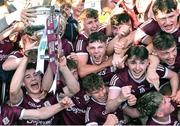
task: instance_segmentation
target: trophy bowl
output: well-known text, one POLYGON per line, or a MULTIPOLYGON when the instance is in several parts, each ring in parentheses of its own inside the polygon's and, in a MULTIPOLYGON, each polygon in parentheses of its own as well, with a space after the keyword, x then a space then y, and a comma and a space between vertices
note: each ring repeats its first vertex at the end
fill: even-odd
POLYGON ((26 27, 29 27, 27 28, 32 29, 38 27, 44 27, 40 29, 35 29, 34 32, 36 34, 40 37, 42 37, 44 31, 46 27, 46 23, 49 16, 53 13, 55 14, 54 6, 34 6, 36 7, 32 7, 28 9, 33 9, 37 12, 35 12, 36 18, 33 18, 34 22, 30 22, 30 25, 26 27))
POLYGON ((29 9, 33 9, 37 11, 35 13, 37 17, 32 19, 35 21, 30 23, 32 24, 30 25, 46 25, 46 20, 54 10, 55 13, 54 8, 54 6, 36 6, 29 9))
MULTIPOLYGON (((36 47, 35 47, 31 49, 25 51, 25 55, 31 59, 32 61, 36 61, 37 60, 38 48, 44 40, 46 43, 47 41, 48 40, 44 39, 46 37, 48 32, 44 30, 46 30, 46 24, 48 18, 49 20, 50 15, 53 15, 54 24, 54 28, 53 33, 57 34, 55 35, 60 35, 60 37, 62 37, 64 33, 66 25, 67 19, 67 18, 63 13, 63 11, 61 11, 55 10, 54 6, 36 6, 29 9, 35 9, 36 11, 36 13, 37 17, 32 19, 35 21, 29 24, 31 25, 27 26, 28 30, 26 31, 27 35, 29 33, 30 37, 32 35, 36 35, 39 39, 40 42, 37 43, 41 43, 36 47), (41 37, 45 37, 43 38, 41 37)), ((45 54, 39 57, 42 59, 48 60, 49 58, 48 53, 48 49, 46 49, 45 54)))
MULTIPOLYGON (((44 28, 46 28, 46 24, 47 20, 51 14, 52 15, 54 16, 54 27, 55 27, 57 31, 54 32, 58 32, 60 35, 61 37, 63 34, 66 26, 67 20, 67 15, 63 9, 55 10, 55 7, 53 6, 36 6, 29 9, 33 9, 37 11, 35 13, 37 17, 32 19, 35 21, 33 22, 32 23, 31 21, 30 26, 44 26, 44 28)), ((43 34, 43 32, 42 32, 43 30, 39 30, 39 32, 38 30, 39 34, 43 34)))

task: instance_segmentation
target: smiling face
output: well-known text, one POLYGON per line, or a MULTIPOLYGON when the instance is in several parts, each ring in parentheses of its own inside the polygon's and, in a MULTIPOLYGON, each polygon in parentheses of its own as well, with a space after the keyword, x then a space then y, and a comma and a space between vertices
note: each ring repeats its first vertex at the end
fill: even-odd
POLYGON ((149 60, 147 59, 143 60, 139 59, 134 56, 130 58, 129 58, 126 63, 126 65, 127 65, 130 72, 134 78, 135 79, 140 79, 144 74, 145 76, 146 70, 149 64, 149 60))
POLYGON ((90 43, 88 44, 87 49, 88 52, 94 63, 94 64, 98 65, 102 63, 104 60, 105 62, 106 54, 105 56, 106 48, 106 43, 104 42, 96 41, 92 43, 90 43))
POLYGON ((84 8, 84 4, 83 0, 74 0, 72 3, 73 14, 77 17, 79 17, 79 16, 84 8))
POLYGON ((27 90, 29 94, 39 94, 41 90, 41 76, 35 72, 35 69, 30 69, 26 70, 24 78, 24 82, 26 89, 27 90))
POLYGON ((97 18, 96 19, 94 18, 86 18, 83 23, 83 27, 85 28, 83 28, 87 35, 88 34, 89 35, 94 32, 97 32, 99 28, 99 22, 97 18))
POLYGON ((159 11, 157 15, 155 17, 156 20, 162 30, 168 33, 172 33, 178 28, 179 28, 178 20, 178 16, 179 14, 177 10, 175 10, 169 13, 163 13, 159 11))
POLYGON ((120 35, 125 35, 125 33, 128 34, 131 30, 132 32, 132 24, 130 16, 126 13, 120 13, 122 14, 117 14, 111 17, 111 21, 112 29, 113 36, 115 36, 119 34, 119 35, 122 34, 120 35))
POLYGON ((66 6, 66 7, 63 8, 63 16, 64 16, 67 17, 65 16, 70 17, 71 15, 71 8, 66 6))
POLYGON ((156 50, 157 55, 161 61, 167 64, 168 65, 174 65, 175 63, 175 62, 177 55, 177 48, 175 44, 174 46, 166 50, 156 50))
POLYGON ((101 87, 96 90, 90 91, 88 92, 92 98, 101 103, 106 103, 108 96, 108 90, 103 84, 101 87))

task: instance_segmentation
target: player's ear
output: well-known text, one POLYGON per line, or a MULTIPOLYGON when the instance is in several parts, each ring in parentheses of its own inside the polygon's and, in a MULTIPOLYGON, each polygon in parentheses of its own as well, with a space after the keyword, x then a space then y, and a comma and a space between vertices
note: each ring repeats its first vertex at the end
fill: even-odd
POLYGON ((89 97, 90 96, 92 95, 90 93, 86 91, 86 93, 89 97))
POLYGON ((89 51, 89 46, 87 44, 86 49, 88 53, 89 51))
POLYGON ((164 113, 160 111, 158 111, 154 114, 158 117, 163 117, 164 115, 164 113))

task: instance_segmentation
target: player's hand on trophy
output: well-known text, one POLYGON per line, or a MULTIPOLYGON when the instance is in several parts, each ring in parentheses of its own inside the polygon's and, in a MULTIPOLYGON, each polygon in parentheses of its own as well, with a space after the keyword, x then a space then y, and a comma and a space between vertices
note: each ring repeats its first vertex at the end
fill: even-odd
POLYGON ((36 10, 34 9, 23 9, 21 12, 21 20, 24 24, 25 22, 25 25, 28 25, 32 22, 34 22, 34 18, 38 17, 36 15, 36 10))
POLYGON ((25 51, 33 48, 37 46, 38 44, 38 40, 37 36, 33 35, 34 36, 30 36, 26 34, 23 36, 22 35, 22 39, 23 47, 25 51))
POLYGON ((61 56, 63 57, 59 57, 58 60, 58 65, 60 70, 61 70, 66 67, 67 67, 67 61, 65 56, 61 56))
POLYGON ((36 48, 38 44, 38 41, 36 40, 38 40, 36 36, 30 36, 26 34, 22 36, 21 42, 23 46, 24 55, 28 57, 30 63, 31 62, 36 62, 37 56, 36 58, 38 51, 37 53, 37 48, 36 48))
POLYGON ((70 55, 67 56, 67 59, 70 59, 76 62, 77 65, 78 63, 78 57, 76 53, 75 52, 71 52, 70 55))
POLYGON ((13 23, 12 27, 14 27, 14 32, 20 32, 25 29, 24 23, 19 21, 18 21, 14 23, 13 23))

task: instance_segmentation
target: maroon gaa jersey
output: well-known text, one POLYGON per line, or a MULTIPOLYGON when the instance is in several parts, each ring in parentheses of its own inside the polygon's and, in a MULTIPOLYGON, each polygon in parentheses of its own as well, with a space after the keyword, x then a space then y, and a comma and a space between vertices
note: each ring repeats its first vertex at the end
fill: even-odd
POLYGON ((4 61, 5 61, 7 57, 13 50, 13 46, 14 46, 12 42, 7 38, 3 40, 0 42, 0 64, 2 65, 4 61))
POLYGON ((153 126, 158 125, 166 125, 179 126, 180 124, 180 122, 178 121, 178 117, 177 113, 178 115, 177 111, 178 112, 177 108, 177 104, 175 102, 171 102, 173 106, 175 109, 169 116, 169 119, 167 121, 163 122, 161 122, 152 117, 149 117, 149 118, 146 123, 148 125, 155 125, 153 126))
POLYGON ((18 121, 21 115, 21 111, 22 113, 23 109, 19 107, 11 107, 7 105, 2 105, 4 106, 0 106, 0 125, 15 125, 17 121, 17 119, 18 121))
POLYGON ((87 104, 88 103, 90 98, 89 97, 84 90, 81 90, 71 98, 74 104, 75 105, 71 107, 64 110, 63 111, 62 113, 64 120, 65 125, 85 125, 85 116, 87 104))
MULTIPOLYGON (((158 24, 154 19, 150 19, 146 21, 140 26, 140 29, 146 33, 147 35, 154 36, 157 32, 161 30, 161 29, 158 24)), ((180 26, 179 28, 175 30, 172 34, 174 37, 176 41, 177 45, 178 48, 180 45, 180 26)))
MULTIPOLYGON (((28 94, 24 93, 24 95, 22 101, 20 102, 18 106, 22 107, 26 109, 36 109, 44 107, 50 106, 54 104, 58 103, 59 100, 58 97, 59 92, 62 92, 62 84, 59 84, 57 87, 56 93, 55 94, 52 92, 48 93, 46 97, 45 98, 40 100, 38 99, 32 99, 28 94)), ((45 120, 22 120, 18 122, 22 125, 51 125, 53 124, 55 119, 56 119, 55 116, 53 116, 45 120)))
MULTIPOLYGON (((87 104, 88 103, 90 98, 89 97, 84 90, 80 90, 80 91, 76 93, 76 94, 71 97, 72 102, 73 100, 74 105, 68 108, 63 110, 62 112, 61 110, 61 115, 58 115, 59 119, 63 122, 63 125, 85 125, 85 115, 87 104), (59 117, 60 116, 62 117, 59 117)), ((64 91, 62 90, 60 91, 58 91, 64 94, 64 91)), ((62 88, 66 86, 64 84, 62 88)))
MULTIPOLYGON (((108 114, 106 111, 106 103, 101 103, 92 98, 91 98, 90 102, 88 104, 86 115, 86 122, 87 126, 89 124, 94 124, 103 125, 105 122, 107 118, 108 114)), ((123 113, 121 108, 119 108, 112 114, 116 114, 117 118, 118 116, 119 122, 123 123, 124 118, 123 117, 123 113)))
MULTIPOLYGON (((152 90, 153 90, 152 86, 146 79, 144 74, 140 79, 137 79, 139 80, 133 78, 133 77, 127 67, 123 69, 118 72, 111 78, 110 85, 110 90, 113 87, 117 87, 112 89, 116 89, 120 88, 119 89, 124 86, 128 86, 131 85, 132 87, 131 92, 132 90, 132 94, 133 94, 138 98, 143 95, 143 94, 148 92, 152 90)), ((166 68, 162 66, 163 67, 157 67, 157 70, 156 71, 160 77, 161 78, 165 78, 166 72, 167 72, 166 68)))
POLYGON ((65 56, 67 56, 72 52, 74 52, 73 44, 71 42, 64 38, 62 38, 62 50, 65 56))
MULTIPOLYGON (((116 69, 116 67, 112 66, 108 66, 110 67, 107 67, 104 69, 96 73, 99 75, 103 78, 103 80, 105 83, 106 84, 110 85, 109 84, 109 83, 112 77, 115 73, 116 69)), ((87 64, 89 64, 93 65, 94 64, 92 58, 89 56, 87 64)))
POLYGON ((180 51, 177 51, 177 56, 175 60, 175 63, 172 65, 168 65, 161 61, 160 64, 161 64, 169 69, 178 73, 180 69, 180 51))
POLYGON ((87 52, 86 48, 88 43, 87 44, 88 37, 84 34, 79 34, 76 39, 74 45, 74 49, 76 53, 87 53, 87 52))

